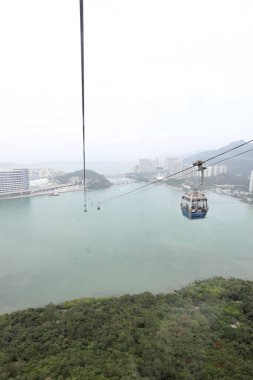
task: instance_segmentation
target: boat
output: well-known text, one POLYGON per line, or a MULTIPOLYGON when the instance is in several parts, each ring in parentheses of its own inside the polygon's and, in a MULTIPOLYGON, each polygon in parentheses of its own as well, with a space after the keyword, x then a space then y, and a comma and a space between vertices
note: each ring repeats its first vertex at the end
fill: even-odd
POLYGON ((48 192, 48 196, 59 196, 59 193, 58 193, 54 191, 49 193, 48 192))

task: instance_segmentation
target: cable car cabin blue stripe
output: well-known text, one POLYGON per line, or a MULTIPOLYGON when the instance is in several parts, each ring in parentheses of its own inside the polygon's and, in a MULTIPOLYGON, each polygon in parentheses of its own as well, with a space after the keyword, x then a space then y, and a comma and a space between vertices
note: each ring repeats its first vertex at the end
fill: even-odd
POLYGON ((195 212, 190 212, 188 208, 186 208, 182 207, 181 210, 182 210, 182 214, 189 219, 202 219, 206 217, 207 211, 208 210, 202 211, 199 210, 195 212))

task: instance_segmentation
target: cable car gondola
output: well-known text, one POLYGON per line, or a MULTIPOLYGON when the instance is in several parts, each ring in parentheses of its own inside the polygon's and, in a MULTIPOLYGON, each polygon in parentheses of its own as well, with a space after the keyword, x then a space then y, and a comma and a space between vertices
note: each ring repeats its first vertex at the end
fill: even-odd
POLYGON ((201 182, 199 186, 192 192, 185 193, 182 198, 181 207, 182 214, 189 219, 201 219, 205 218, 208 211, 207 197, 206 197, 204 193, 203 193, 198 190, 201 185, 203 185, 203 180, 205 167, 203 167, 203 161, 200 160, 192 164, 195 166, 198 166, 198 171, 201 171, 201 182))

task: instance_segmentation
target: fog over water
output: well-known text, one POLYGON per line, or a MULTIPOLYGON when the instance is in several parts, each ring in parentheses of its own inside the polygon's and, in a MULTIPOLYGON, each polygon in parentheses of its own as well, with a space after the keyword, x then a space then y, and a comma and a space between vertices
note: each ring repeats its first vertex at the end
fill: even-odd
POLYGON ((181 215, 180 206, 181 192, 162 185, 150 190, 103 204, 103 200, 135 188, 136 184, 114 186, 104 191, 88 192, 95 206, 89 206, 87 214, 83 213, 83 196, 82 192, 68 193, 55 197, 44 196, 22 199, 0 201, 0 229, 1 239, 0 262, 0 312, 8 311, 81 297, 106 296, 149 291, 156 293, 171 291, 198 279, 203 279, 212 276, 233 276, 253 280, 253 243, 252 239, 253 215, 253 207, 230 197, 208 193, 210 209, 207 219, 199 221, 189 221, 181 215), (95 205, 97 201, 102 201, 102 210, 97 212, 95 205))

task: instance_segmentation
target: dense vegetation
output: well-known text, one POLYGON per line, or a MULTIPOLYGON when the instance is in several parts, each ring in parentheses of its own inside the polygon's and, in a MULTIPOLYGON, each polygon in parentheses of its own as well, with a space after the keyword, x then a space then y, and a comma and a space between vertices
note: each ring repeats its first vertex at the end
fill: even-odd
MULTIPOLYGON (((214 189, 218 186, 222 186, 223 185, 227 186, 231 185, 234 186, 234 190, 236 189, 242 191, 248 191, 250 182, 248 177, 234 175, 226 173, 227 174, 220 174, 215 176, 209 177, 205 177, 204 182, 204 187, 201 187, 201 190, 205 191, 207 190, 214 189)), ((189 186, 193 189, 199 185, 200 181, 200 177, 193 177, 187 178, 168 178, 165 182, 172 186, 178 187, 184 184, 189 186)))
MULTIPOLYGON (((110 187, 112 185, 106 178, 106 177, 94 171, 90 170, 86 170, 85 173, 86 173, 87 187, 90 189, 102 189, 110 187)), ((83 170, 77 170, 79 171, 72 172, 64 175, 58 176, 54 178, 56 182, 61 184, 65 184, 69 183, 71 178, 79 178, 79 183, 82 183, 83 179, 83 170)))
POLYGON ((158 379, 215 380, 224 379, 253 380, 253 282, 233 279, 227 280, 217 278, 198 282, 171 294, 154 296, 148 293, 133 296, 127 295, 117 298, 76 300, 55 306, 51 304, 43 308, 30 309, 0 316, 0 380, 21 379, 31 380, 70 379, 104 380, 109 379, 140 379, 145 380, 158 379))

